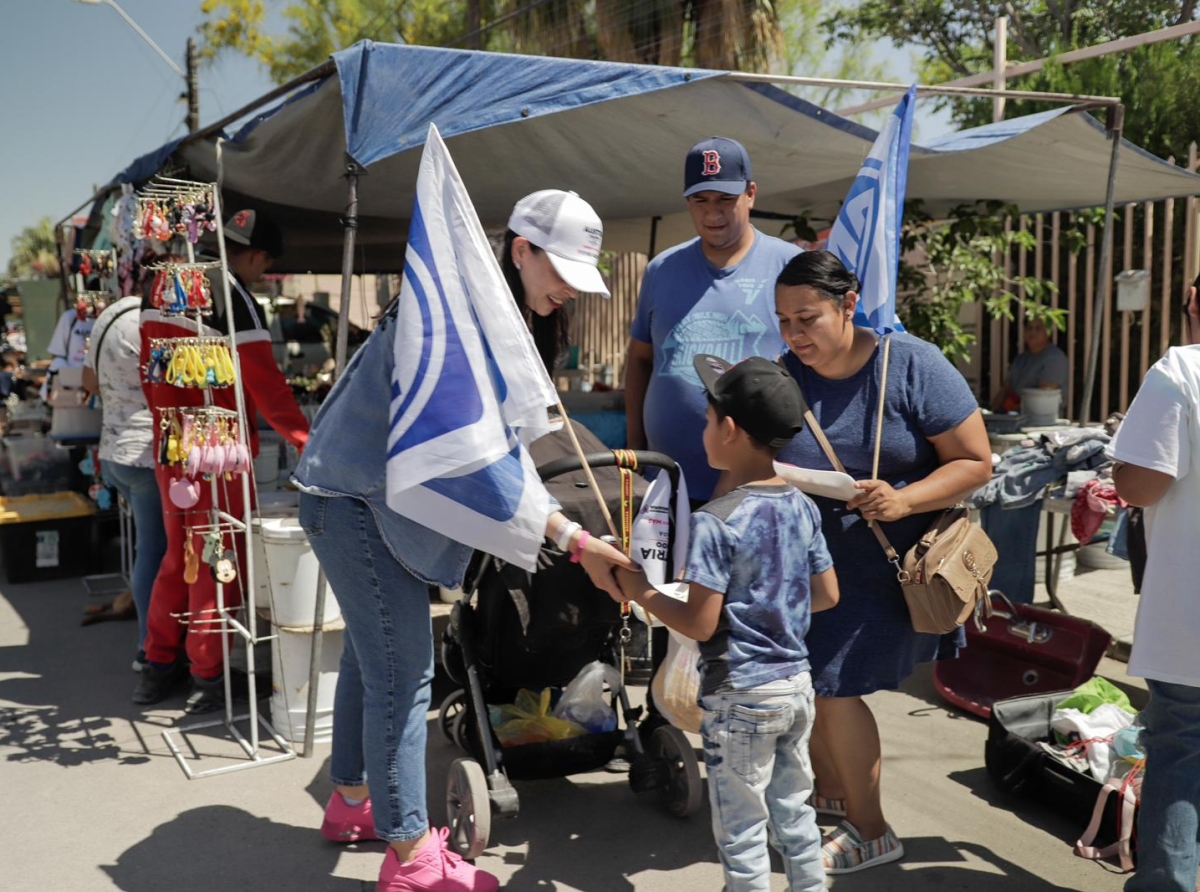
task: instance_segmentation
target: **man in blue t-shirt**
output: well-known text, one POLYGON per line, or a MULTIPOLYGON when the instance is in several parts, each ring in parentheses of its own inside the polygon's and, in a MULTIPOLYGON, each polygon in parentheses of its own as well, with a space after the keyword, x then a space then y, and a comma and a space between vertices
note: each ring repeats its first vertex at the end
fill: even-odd
POLYGON ((703 389, 692 364, 696 354, 713 354, 734 363, 754 355, 775 358, 782 348, 774 311, 774 282, 786 262, 801 251, 797 246, 757 231, 749 222, 756 193, 747 152, 738 141, 714 136, 693 146, 685 159, 685 197, 698 237, 668 250, 653 259, 644 276, 627 355, 625 390, 628 447, 660 451, 674 458, 683 470, 691 498, 704 502, 711 496, 719 474, 708 466, 701 442, 706 406, 703 389))

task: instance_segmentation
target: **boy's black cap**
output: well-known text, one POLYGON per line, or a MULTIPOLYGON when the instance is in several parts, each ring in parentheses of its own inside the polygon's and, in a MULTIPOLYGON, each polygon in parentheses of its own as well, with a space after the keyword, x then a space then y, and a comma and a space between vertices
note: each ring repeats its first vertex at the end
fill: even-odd
POLYGON ((752 357, 735 364, 713 355, 699 354, 694 357, 694 366, 707 392, 725 415, 730 417, 758 442, 773 448, 785 446, 802 428, 806 407, 798 384, 783 367, 763 357, 752 357))

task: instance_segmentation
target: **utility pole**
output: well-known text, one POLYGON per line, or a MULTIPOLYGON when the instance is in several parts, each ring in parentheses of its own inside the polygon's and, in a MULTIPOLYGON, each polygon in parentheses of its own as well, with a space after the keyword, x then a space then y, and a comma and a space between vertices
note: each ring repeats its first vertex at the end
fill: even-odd
POLYGON ((466 45, 468 49, 478 50, 482 48, 482 40, 481 27, 482 23, 481 8, 481 0, 467 0, 467 28, 466 45))
POLYGON ((186 46, 186 86, 187 116, 186 120, 188 132, 193 133, 199 130, 200 126, 199 107, 198 66, 198 54, 195 40, 189 36, 186 46))

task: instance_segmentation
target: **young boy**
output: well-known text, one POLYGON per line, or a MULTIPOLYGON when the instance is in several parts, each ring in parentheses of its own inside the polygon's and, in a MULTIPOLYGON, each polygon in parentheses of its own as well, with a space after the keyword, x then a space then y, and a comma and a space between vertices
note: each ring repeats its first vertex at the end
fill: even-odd
POLYGON ((655 591, 642 573, 616 570, 621 592, 677 631, 700 642, 702 729, 714 828, 728 892, 770 889, 768 837, 782 855, 790 891, 825 889, 821 836, 809 798, 813 786, 808 747, 814 712, 814 696, 804 640, 811 612, 835 606, 839 591, 814 503, 775 474, 772 458, 803 426, 803 400, 797 384, 783 368, 759 356, 732 365, 714 356, 700 355, 693 361, 705 387, 709 403, 703 443, 709 465, 724 473, 727 491, 693 514, 684 580, 690 584, 686 602, 655 591))

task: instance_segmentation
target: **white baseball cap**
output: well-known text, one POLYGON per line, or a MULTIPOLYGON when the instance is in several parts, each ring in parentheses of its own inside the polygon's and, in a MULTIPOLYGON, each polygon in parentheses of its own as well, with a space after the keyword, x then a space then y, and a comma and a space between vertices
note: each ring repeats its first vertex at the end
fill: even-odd
POLYGON ((603 234, 601 220, 590 205, 573 192, 551 189, 532 193, 519 200, 511 213, 508 228, 546 252, 555 270, 568 285, 580 292, 597 293, 609 298, 610 294, 597 267, 603 234))

